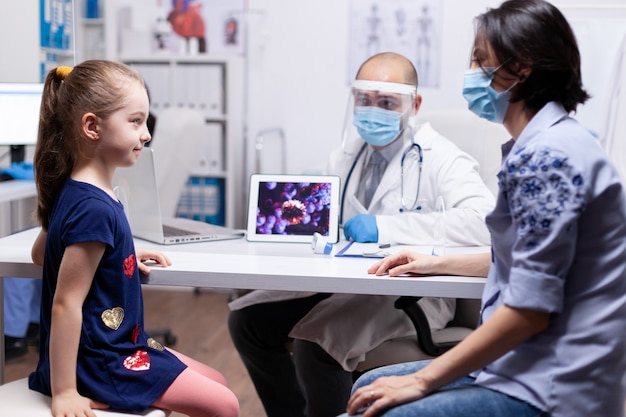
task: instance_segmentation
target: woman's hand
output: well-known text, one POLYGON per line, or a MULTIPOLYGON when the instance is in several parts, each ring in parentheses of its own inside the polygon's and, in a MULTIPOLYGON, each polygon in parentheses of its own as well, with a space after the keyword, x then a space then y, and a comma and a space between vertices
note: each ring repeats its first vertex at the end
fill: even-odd
POLYGON ((422 275, 454 275, 478 277, 486 277, 488 273, 491 261, 491 256, 490 252, 486 252, 469 254, 456 254, 441 256, 434 256, 422 254, 414 252, 404 251, 385 258, 374 264, 368 269, 368 273, 380 276, 386 273, 390 276, 397 276, 408 273, 422 275))
POLYGON ((71 392, 65 392, 54 395, 53 394, 51 407, 53 417, 70 417, 77 416, 96 417, 96 416, 92 409, 107 409, 110 407, 103 403, 81 396, 78 392, 75 391, 71 392))
POLYGON ((419 375, 419 373, 406 375, 382 377, 378 378, 371 384, 357 389, 351 397, 348 403, 347 410, 348 414, 353 415, 360 411, 363 412, 363 417, 373 417, 390 408, 398 405, 417 400, 428 394, 425 381, 419 375))
POLYGON ((164 267, 173 265, 172 264, 171 260, 162 252, 158 250, 136 249, 136 256, 137 256, 139 272, 142 274, 147 275, 151 272, 148 266, 143 263, 147 261, 152 261, 164 267))
POLYGON ((368 270, 368 273, 381 276, 387 273, 391 276, 397 276, 409 273, 420 274, 424 275, 437 273, 437 266, 442 257, 428 255, 407 251, 402 251, 398 253, 385 258, 371 266, 368 270))

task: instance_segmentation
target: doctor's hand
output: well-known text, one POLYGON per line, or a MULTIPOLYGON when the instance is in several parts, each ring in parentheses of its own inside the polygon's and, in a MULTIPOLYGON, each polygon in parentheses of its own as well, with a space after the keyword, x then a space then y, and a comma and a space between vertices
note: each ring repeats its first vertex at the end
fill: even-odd
POLYGON ((376 220, 376 216, 367 214, 358 214, 347 221, 344 225, 344 234, 346 239, 362 243, 369 242, 378 242, 378 230, 376 220))

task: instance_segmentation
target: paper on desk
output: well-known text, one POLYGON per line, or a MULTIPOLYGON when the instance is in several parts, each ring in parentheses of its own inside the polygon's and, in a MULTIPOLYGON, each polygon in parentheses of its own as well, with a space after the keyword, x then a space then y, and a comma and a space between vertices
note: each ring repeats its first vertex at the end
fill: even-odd
POLYGON ((360 243, 352 241, 348 243, 339 251, 334 256, 341 257, 369 257, 382 258, 391 254, 393 248, 389 248, 381 249, 378 243, 360 243))
POLYGON ((378 243, 361 243, 352 241, 348 243, 334 255, 337 257, 360 257, 383 258, 392 254, 405 250, 412 250, 420 253, 431 254, 432 250, 431 247, 421 246, 394 245, 381 249, 378 243))

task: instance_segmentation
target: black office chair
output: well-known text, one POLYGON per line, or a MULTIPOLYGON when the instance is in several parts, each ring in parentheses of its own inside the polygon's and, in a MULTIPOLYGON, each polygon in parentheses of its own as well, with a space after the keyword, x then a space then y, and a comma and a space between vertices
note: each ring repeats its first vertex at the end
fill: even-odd
MULTIPOLYGON (((365 359, 358 364, 353 374, 353 381, 367 371, 383 366, 400 363, 431 359, 440 355, 453 347, 465 338, 476 328, 479 319, 481 303, 479 299, 456 299, 455 316, 443 329, 431 330, 426 316, 418 302, 421 297, 403 296, 396 300, 395 307, 404 311, 415 327, 416 335, 387 340, 366 354, 365 359)), ((287 349, 292 353, 292 340, 286 343, 287 349)))
POLYGON ((456 299, 455 317, 441 330, 431 330, 425 313, 417 302, 422 297, 401 296, 395 303, 395 307, 404 311, 415 327, 416 335, 388 340, 366 354, 365 359, 359 363, 355 372, 355 377, 368 370, 382 366, 405 362, 431 359, 442 354, 456 345, 474 330, 478 322, 480 311, 480 299, 456 299))

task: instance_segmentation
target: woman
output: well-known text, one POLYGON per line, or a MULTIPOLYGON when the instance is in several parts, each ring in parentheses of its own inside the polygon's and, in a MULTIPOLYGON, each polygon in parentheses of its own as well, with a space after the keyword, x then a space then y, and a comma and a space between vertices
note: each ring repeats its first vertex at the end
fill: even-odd
POLYGON ((492 254, 432 257, 408 253, 397 254, 372 266, 368 272, 396 276, 407 272, 488 276, 482 299, 481 326, 452 350, 432 361, 395 365, 367 373, 356 383, 347 410, 350 416, 362 411, 363 416, 482 416, 548 416, 561 417, 592 416, 615 417, 623 415, 623 393, 621 382, 625 369, 626 293, 626 211, 622 186, 618 174, 593 136, 568 115, 589 98, 581 83, 579 51, 572 30, 558 9, 543 0, 511 0, 478 16, 471 69, 466 73, 463 92, 471 110, 485 119, 503 123, 513 138, 503 146, 503 159, 496 207, 486 220, 492 236, 492 254))

